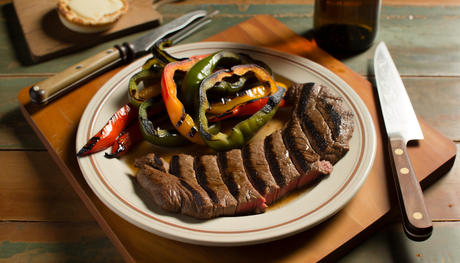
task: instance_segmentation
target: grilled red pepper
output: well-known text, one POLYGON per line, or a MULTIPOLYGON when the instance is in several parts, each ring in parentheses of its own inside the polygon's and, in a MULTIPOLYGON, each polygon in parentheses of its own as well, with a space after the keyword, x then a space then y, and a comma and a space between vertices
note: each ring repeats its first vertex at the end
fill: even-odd
MULTIPOLYGON (((265 106, 268 101, 269 97, 261 97, 263 98, 259 98, 248 101, 237 105, 231 109, 226 111, 223 113, 212 117, 207 120, 210 122, 217 122, 226 119, 239 116, 247 116, 252 115, 254 114, 265 106)), ((285 99, 283 99, 280 104, 279 107, 280 108, 288 106, 288 105, 285 101, 285 99)))
POLYGON ((112 150, 111 154, 107 153, 106 152, 104 156, 107 158, 115 158, 119 157, 127 152, 131 147, 131 146, 140 141, 143 139, 142 133, 141 133, 138 121, 134 121, 115 141, 112 146, 112 150))
POLYGON ((116 112, 109 120, 105 126, 84 145, 77 154, 77 156, 83 156, 98 152, 104 150, 113 145, 114 142, 121 132, 130 124, 137 119, 138 114, 138 110, 132 104, 128 103, 116 112))

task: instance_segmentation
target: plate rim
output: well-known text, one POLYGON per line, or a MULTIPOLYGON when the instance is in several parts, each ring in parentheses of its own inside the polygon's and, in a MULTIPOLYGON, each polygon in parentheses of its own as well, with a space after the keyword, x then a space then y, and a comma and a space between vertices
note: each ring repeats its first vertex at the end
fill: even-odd
MULTIPOLYGON (((210 238, 209 235, 221 235, 224 233, 207 233, 201 237, 192 236, 186 237, 166 231, 155 229, 137 221, 124 214, 115 204, 121 200, 106 200, 106 197, 97 191, 97 188, 82 167, 82 160, 85 158, 78 158, 78 163, 86 181, 102 202, 118 215, 133 224, 149 232, 171 239, 189 243, 216 246, 226 246, 245 245, 263 243, 298 233, 314 226, 322 222, 338 212, 347 204, 350 202, 365 182, 373 165, 376 153, 376 134, 375 127, 370 114, 364 103, 356 92, 343 80, 328 69, 323 66, 308 59, 292 54, 281 51, 252 45, 228 42, 200 42, 174 46, 167 50, 172 54, 185 50, 200 49, 200 50, 221 48, 226 49, 247 50, 280 57, 302 64, 303 63, 310 64, 318 70, 316 73, 328 81, 337 83, 346 94, 351 96, 348 101, 358 102, 361 105, 352 105, 359 109, 363 118, 368 120, 367 125, 362 125, 363 133, 368 134, 368 140, 372 144, 363 148, 369 152, 366 158, 366 166, 361 179, 350 192, 346 201, 341 201, 331 213, 318 219, 312 224, 287 231, 281 234, 274 235, 269 237, 260 237, 256 234, 253 238, 238 238, 230 240, 221 240, 218 238, 210 238)), ((90 106, 94 107, 102 102, 94 102, 101 94, 105 94, 110 87, 115 82, 120 84, 123 79, 127 78, 142 65, 146 57, 134 62, 123 69, 115 75, 101 87, 91 100, 82 116, 77 133, 77 149, 82 146, 78 138, 81 134, 85 132, 83 123, 85 120, 84 116, 89 116, 96 113, 90 106)), ((111 90, 117 90, 113 86, 111 90)), ((90 155, 88 159, 93 159, 90 155)), ((102 109, 99 105, 98 110, 102 109)))

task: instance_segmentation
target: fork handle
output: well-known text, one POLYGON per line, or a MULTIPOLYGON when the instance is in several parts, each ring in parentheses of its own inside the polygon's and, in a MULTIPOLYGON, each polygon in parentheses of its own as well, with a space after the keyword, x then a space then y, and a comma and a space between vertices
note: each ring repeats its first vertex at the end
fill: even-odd
POLYGON ((78 86, 107 71, 120 65, 134 60, 134 52, 130 43, 123 43, 123 45, 118 45, 101 52, 78 63, 55 75, 31 87, 29 91, 29 95, 32 102, 36 104, 43 105, 78 86))

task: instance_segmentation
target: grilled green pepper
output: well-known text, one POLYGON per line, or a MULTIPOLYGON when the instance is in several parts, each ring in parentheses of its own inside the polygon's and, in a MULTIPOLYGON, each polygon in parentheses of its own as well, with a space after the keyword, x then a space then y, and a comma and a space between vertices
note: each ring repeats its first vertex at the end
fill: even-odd
MULTIPOLYGON (((155 126, 169 119, 168 116, 167 111, 163 111, 151 117, 149 113, 152 109, 160 109, 165 107, 162 96, 158 95, 142 103, 139 109, 139 113, 138 117, 140 130, 144 139, 153 144, 158 146, 169 147, 177 147, 184 146, 192 142, 185 137, 176 130, 165 130, 155 126)), ((220 122, 215 122, 210 128, 210 133, 215 134, 220 130, 220 122)))
POLYGON ((141 133, 146 140, 155 145, 166 147, 173 147, 182 146, 191 142, 183 136, 176 130, 167 130, 154 127, 154 123, 157 124, 164 120, 167 120, 168 118, 167 112, 165 111, 154 117, 155 121, 153 123, 148 117, 148 108, 155 108, 164 107, 163 99, 161 94, 157 96, 143 102, 139 108, 139 116, 138 116, 141 133))
POLYGON ((181 61, 188 59, 186 58, 177 58, 171 55, 163 49, 166 47, 168 47, 172 45, 172 41, 168 39, 159 39, 152 48, 151 52, 152 52, 153 56, 161 66, 165 67, 168 64, 172 62, 181 61))
POLYGON ((219 51, 199 61, 192 66, 187 72, 184 80, 181 86, 180 94, 180 98, 182 102, 187 109, 194 107, 195 103, 195 93, 199 86, 202 80, 212 74, 215 69, 219 64, 227 62, 231 64, 231 66, 241 63, 240 57, 236 53, 229 51, 219 51))
POLYGON ((129 81, 128 88, 129 101, 134 107, 138 108, 144 101, 161 93, 161 88, 160 83, 163 71, 163 68, 152 68, 150 69, 146 69, 139 72, 132 76, 129 81), (138 90, 138 86, 141 81, 143 82, 145 87, 141 92, 138 90))
POLYGON ((286 89, 277 86, 271 75, 261 67, 254 64, 236 65, 230 69, 217 71, 202 81, 196 95, 197 102, 195 122, 198 126, 198 132, 206 144, 213 149, 217 151, 226 151, 237 148, 240 148, 254 136, 268 121, 270 121, 276 112, 284 96, 286 89), (209 103, 206 92, 213 87, 224 78, 235 76, 239 77, 244 76, 248 77, 251 75, 255 76, 261 84, 265 85, 269 89, 273 91, 268 97, 267 104, 247 119, 239 123, 227 134, 220 132, 214 135, 209 130, 208 120, 206 115, 206 111, 209 107, 209 103))
MULTIPOLYGON (((224 79, 216 84, 210 91, 215 95, 233 95, 240 91, 244 86, 248 84, 250 78, 247 76, 242 76, 236 79, 233 78, 224 79)), ((273 73, 271 69, 267 64, 262 61, 254 59, 248 55, 242 53, 238 53, 239 59, 240 57, 241 63, 239 64, 255 64, 262 67, 273 77, 273 73)))

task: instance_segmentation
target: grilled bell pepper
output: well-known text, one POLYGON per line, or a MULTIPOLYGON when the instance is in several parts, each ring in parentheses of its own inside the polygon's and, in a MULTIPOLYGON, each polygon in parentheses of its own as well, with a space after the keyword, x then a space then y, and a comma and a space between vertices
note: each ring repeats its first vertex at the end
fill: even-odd
MULTIPOLYGON (((250 101, 253 101, 260 98, 267 97, 274 91, 269 89, 262 85, 244 91, 239 93, 234 96, 222 98, 218 102, 210 103, 210 107, 207 111, 208 113, 215 114, 219 115, 229 111, 241 104, 245 104, 250 101)), ((287 89, 287 87, 282 83, 276 81, 276 85, 287 89)))
POLYGON ((109 153, 105 153, 104 157, 111 159, 112 158, 117 158, 126 153, 131 147, 133 145, 142 140, 143 138, 139 125, 137 121, 134 121, 126 130, 122 132, 122 133, 115 141, 112 146, 112 151, 109 155, 109 153))
POLYGON ((111 146, 122 131, 138 117, 138 111, 132 104, 128 103, 117 111, 109 120, 105 126, 84 145, 77 154, 77 156, 83 156, 98 152, 106 149, 111 146))
MULTIPOLYGON (((248 101, 242 103, 237 105, 231 109, 226 111, 223 113, 212 117, 207 120, 210 122, 215 122, 222 121, 222 120, 239 116, 246 116, 255 114, 258 111, 265 106, 267 102, 269 97, 261 97, 263 98, 259 98, 248 101)), ((279 108, 290 106, 286 103, 285 99, 282 99, 281 104, 280 102, 279 108)))
POLYGON ((280 103, 284 96, 286 90, 282 87, 277 87, 275 81, 269 73, 261 67, 253 64, 236 65, 228 70, 221 70, 214 73, 204 80, 202 82, 196 95, 198 103, 196 109, 196 113, 195 121, 198 125, 199 134, 208 146, 217 151, 226 151, 237 148, 240 148, 254 136, 266 123, 272 119, 278 108, 280 103), (269 97, 266 104, 252 116, 245 120, 239 123, 227 134, 220 132, 214 135, 209 132, 209 127, 205 109, 209 108, 209 104, 206 93, 210 89, 218 82, 227 77, 252 74, 264 85, 269 89, 274 91, 269 97))
POLYGON ((172 41, 168 39, 159 39, 153 46, 151 50, 153 57, 149 58, 144 64, 142 68, 143 70, 147 69, 156 68, 164 68, 168 63, 173 62, 184 60, 187 58, 176 58, 172 56, 163 49, 166 47, 168 47, 172 45, 172 41))
POLYGON ((179 132, 180 133, 189 140, 197 144, 206 145, 198 134, 197 136, 197 130, 193 118, 187 114, 182 103, 177 96, 177 85, 174 79, 175 72, 178 71, 186 72, 196 63, 210 54, 206 55, 194 56, 182 61, 170 63, 165 67, 161 81, 161 93, 170 119, 172 123, 179 132))
POLYGON ((128 87, 129 101, 134 107, 139 108, 142 102, 161 93, 161 88, 159 84, 156 84, 161 81, 161 77, 163 72, 162 68, 153 68, 149 69, 146 69, 139 72, 132 76, 129 81, 128 87), (142 81, 144 84, 145 88, 141 91, 138 90, 138 84, 142 81))
MULTIPOLYGON (((146 140, 155 145, 167 147, 171 147, 182 146, 191 142, 178 132, 175 130, 166 130, 154 127, 154 123, 150 121, 147 113, 149 108, 158 108, 164 106, 164 104, 161 94, 142 103, 139 109, 139 118, 138 116, 140 130, 142 135, 146 140)), ((165 111, 162 116, 156 116, 156 123, 159 123, 163 116, 167 118, 167 114, 165 111)))
MULTIPOLYGON (((250 76, 241 76, 237 79, 232 78, 228 79, 224 79, 215 85, 210 91, 212 93, 216 95, 230 95, 235 94, 241 90, 245 85, 249 84, 250 76)), ((257 60, 253 58, 246 54, 238 53, 239 59, 240 57, 241 63, 239 64, 255 64, 262 67, 274 78, 273 73, 271 69, 267 64, 262 61, 257 60)))
POLYGON ((151 51, 153 55, 162 66, 164 67, 168 64, 172 62, 182 61, 188 59, 186 58, 177 58, 171 55, 164 50, 165 47, 169 47, 172 45, 172 41, 168 39, 161 39, 156 42, 151 51))
POLYGON ((193 108, 195 99, 195 93, 199 86, 202 80, 212 74, 215 69, 219 64, 223 62, 228 63, 232 66, 241 63, 240 57, 236 53, 229 51, 219 51, 207 57, 202 59, 193 65, 187 72, 181 86, 180 98, 186 109, 193 108))

